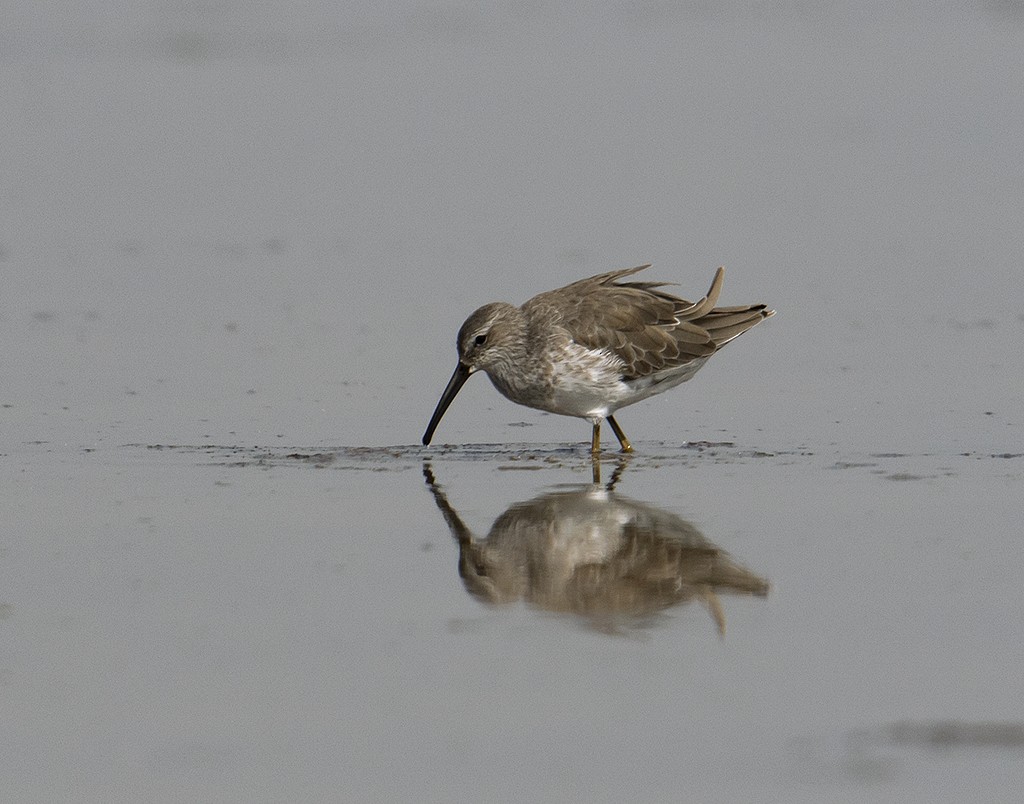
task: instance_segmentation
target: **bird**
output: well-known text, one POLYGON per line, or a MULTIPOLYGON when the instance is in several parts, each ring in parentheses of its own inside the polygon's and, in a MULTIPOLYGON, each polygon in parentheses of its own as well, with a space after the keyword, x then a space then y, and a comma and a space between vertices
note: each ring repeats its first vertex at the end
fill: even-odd
POLYGON ((600 454, 600 425, 606 419, 625 454, 634 449, 614 416, 617 410, 689 381, 717 350, 776 312, 763 304, 716 308, 724 277, 724 267, 718 267, 706 296, 693 303, 662 290, 669 282, 623 280, 648 268, 650 264, 598 274, 535 296, 519 307, 503 302, 486 303, 467 318, 457 335, 458 363, 436 406, 421 442, 428 446, 440 421, 467 379, 482 370, 501 394, 517 404, 553 413, 586 419, 592 423, 591 453, 600 454))

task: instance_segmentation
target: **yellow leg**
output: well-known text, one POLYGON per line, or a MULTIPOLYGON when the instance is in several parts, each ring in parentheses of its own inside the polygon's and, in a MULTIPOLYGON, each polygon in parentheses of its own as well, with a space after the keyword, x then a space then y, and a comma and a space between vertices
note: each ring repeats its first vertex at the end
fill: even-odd
POLYGON ((592 454, 596 456, 600 451, 600 424, 599 421, 593 424, 592 441, 592 454))
POLYGON ((627 453, 631 453, 633 450, 632 446, 625 434, 612 415, 606 417, 608 422, 619 441, 622 448, 622 452, 627 453))

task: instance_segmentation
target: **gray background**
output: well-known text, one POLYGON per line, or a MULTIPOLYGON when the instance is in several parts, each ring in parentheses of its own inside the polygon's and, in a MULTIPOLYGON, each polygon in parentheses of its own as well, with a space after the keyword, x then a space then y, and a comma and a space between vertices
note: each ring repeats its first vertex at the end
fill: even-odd
POLYGON ((943 3, 295 3, 3 3, 0 27, 0 413, 3 493, 0 534, 0 774, 14 799, 622 800, 1007 800, 1024 784, 1020 743, 977 738, 992 721, 1020 725, 1022 445, 1024 5, 1011 1, 943 3), (512 445, 483 452, 413 448, 454 365, 457 326, 484 301, 516 301, 592 273, 644 263, 688 298, 703 295, 718 263, 728 267, 722 304, 768 302, 779 314, 716 357, 692 383, 618 415, 641 455, 624 473, 620 491, 686 518, 774 585, 768 600, 725 599, 730 628, 720 641, 699 604, 672 610, 654 626, 619 639, 522 605, 492 609, 468 597, 456 574, 456 549, 420 475, 427 455, 453 503, 480 534, 511 504, 589 477, 586 423, 514 407, 479 378, 465 387, 436 434, 437 443, 512 445), (898 724, 962 723, 954 741, 896 740, 898 724), (544 470, 511 472, 525 441, 544 470), (682 445, 697 440, 728 442, 712 456, 682 445), (287 455, 326 452, 323 471, 287 455))

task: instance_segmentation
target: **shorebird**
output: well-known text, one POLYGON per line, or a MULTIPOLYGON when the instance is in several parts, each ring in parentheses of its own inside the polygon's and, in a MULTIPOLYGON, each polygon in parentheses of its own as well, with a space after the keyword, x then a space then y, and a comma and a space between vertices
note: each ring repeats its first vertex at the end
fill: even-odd
POLYGON ((484 371, 500 393, 513 402, 544 411, 587 419, 592 423, 591 453, 600 453, 600 420, 606 419, 625 453, 634 449, 613 415, 617 410, 667 390, 692 378, 716 351, 775 312, 763 304, 716 308, 725 270, 719 266, 706 297, 693 303, 660 290, 667 282, 617 281, 650 267, 646 265, 596 275, 535 296, 520 307, 501 302, 487 304, 475 311, 463 324, 457 336, 458 363, 423 434, 423 445, 428 445, 441 418, 467 379, 476 371, 484 371))

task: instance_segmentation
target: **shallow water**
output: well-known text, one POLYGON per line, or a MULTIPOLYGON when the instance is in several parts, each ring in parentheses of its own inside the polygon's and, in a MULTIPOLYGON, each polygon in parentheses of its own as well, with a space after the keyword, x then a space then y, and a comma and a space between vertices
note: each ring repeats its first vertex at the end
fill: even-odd
POLYGON ((53 15, 35 4, 15 4, 0 38, 4 149, 0 149, 0 337, 3 341, 0 567, 0 769, 11 800, 214 800, 945 801, 1013 799, 1024 782, 1019 646, 1024 639, 1020 525, 1024 515, 1024 332, 1019 140, 1024 23, 1008 4, 800 9, 609 4, 587 19, 565 4, 305 6, 286 16, 157 3, 53 15), (691 383, 617 414, 637 453, 590 461, 588 423, 512 406, 482 379, 467 383, 427 449, 417 443, 453 365, 457 326, 480 303, 519 300, 594 272, 647 262, 684 297, 702 294, 719 262, 727 265, 722 304, 768 302, 779 313, 716 356, 691 383))
POLYGON ((343 798, 507 799, 520 797, 615 800, 638 788, 646 800, 778 800, 1000 797, 1021 780, 1021 720, 1011 704, 1024 602, 1017 590, 1020 502, 1007 494, 1020 483, 1021 457, 785 453, 719 443, 681 448, 650 442, 634 458, 603 461, 601 486, 594 487, 590 459, 581 448, 261 448, 134 445, 87 452, 32 444, 17 451, 4 564, 8 763, 19 796, 57 797, 73 789, 89 797, 286 797, 298 791, 332 790, 343 798), (635 559, 641 539, 687 542, 673 566, 635 559), (732 578, 707 572, 709 560, 738 566, 732 578), (460 519, 462 535, 450 526, 440 499, 460 519))

